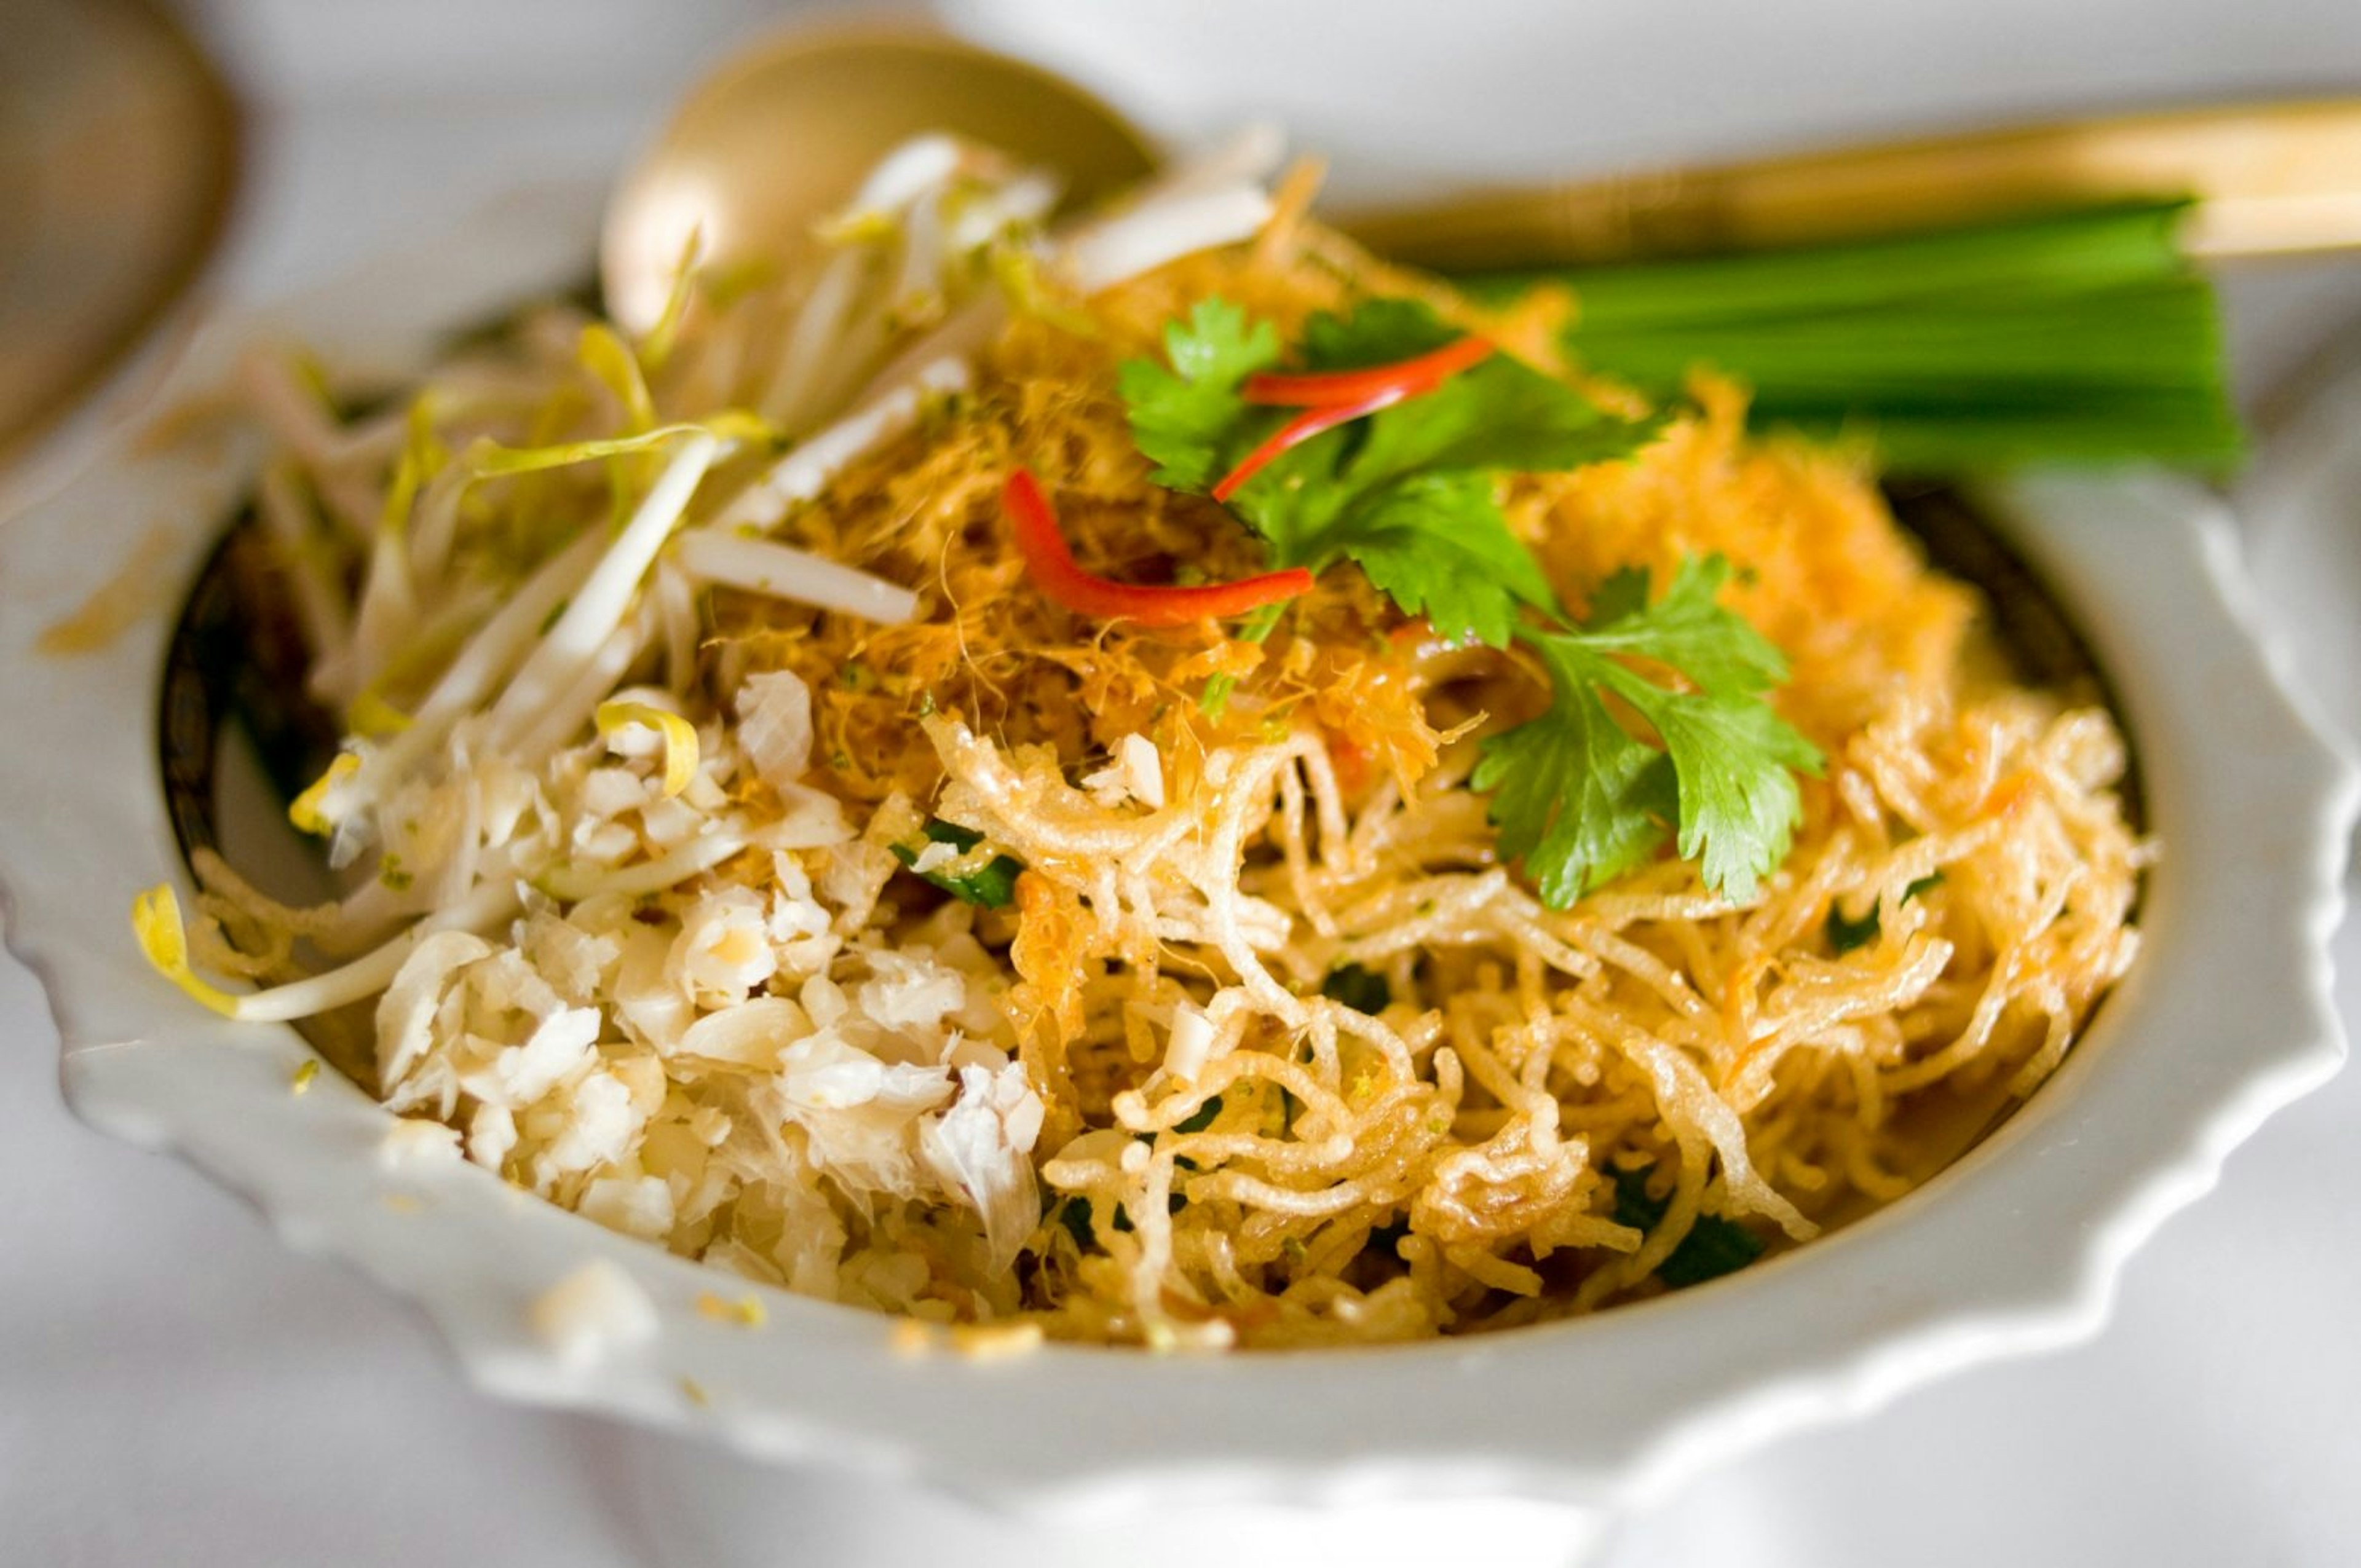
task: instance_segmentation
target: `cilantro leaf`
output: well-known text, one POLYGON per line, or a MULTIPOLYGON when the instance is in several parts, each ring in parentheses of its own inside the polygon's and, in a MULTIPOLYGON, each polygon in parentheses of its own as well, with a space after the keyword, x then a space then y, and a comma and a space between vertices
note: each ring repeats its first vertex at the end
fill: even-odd
POLYGON ((1726 557, 1684 556, 1662 598, 1649 603, 1651 575, 1646 571, 1628 568, 1609 576, 1594 596, 1585 625, 1591 645, 1602 652, 1626 652, 1674 665, 1703 688, 1718 695, 1752 695, 1770 690, 1787 677, 1786 661, 1779 650, 1749 623, 1720 606, 1718 597, 1732 574, 1726 557))
POLYGON ((1423 613, 1445 639, 1474 637, 1490 646, 1504 646, 1515 630, 1518 604, 1546 608, 1554 602, 1549 586, 1532 557, 1510 532, 1493 501, 1489 478, 1471 473, 1420 473, 1378 491, 1367 503, 1311 539, 1308 549, 1323 568, 1338 557, 1349 557, 1407 614, 1423 613))
POLYGON ((1238 390, 1247 377, 1277 362, 1281 349, 1276 329, 1268 321, 1249 325, 1241 308, 1216 296, 1198 302, 1187 323, 1168 323, 1164 337, 1170 367, 1148 358, 1127 361, 1119 371, 1119 389, 1126 404, 1135 441, 1141 453, 1159 465, 1152 478, 1170 488, 1201 491, 1208 488, 1228 467, 1225 459, 1242 417, 1249 411, 1238 390))
MULTIPOLYGON (((1364 487, 1419 470, 1552 472, 1629 455, 1664 428, 1661 417, 1632 421, 1614 416, 1564 382, 1503 353, 1496 353, 1431 392, 1373 416, 1367 423, 1366 442, 1351 464, 1351 479, 1364 487)), ((1460 333, 1421 302, 1400 299, 1377 299, 1361 303, 1348 318, 1323 313, 1306 322, 1302 348, 1304 361, 1315 372, 1356 368, 1409 359, 1453 342, 1460 333)))
POLYGON ((1646 569, 1625 567, 1609 574, 1592 593, 1585 623, 1586 629, 1596 634, 1604 633, 1617 623, 1644 610, 1649 607, 1651 575, 1646 569))
MULTIPOLYGON (((1232 498, 1236 515, 1269 545, 1269 565, 1323 571, 1344 560, 1356 563, 1406 614, 1425 614, 1443 636, 1505 645, 1523 607, 1554 609, 1554 598, 1537 565, 1510 532, 1493 495, 1493 470, 1558 470, 1628 455, 1654 434, 1661 422, 1620 420, 1560 381, 1499 354, 1429 391, 1305 443, 1273 462, 1232 498)), ((1162 484, 1202 491, 1291 416, 1287 411, 1252 408, 1238 392, 1246 377, 1277 359, 1276 338, 1266 323, 1250 329, 1235 305, 1210 299, 1166 332, 1170 367, 1136 359, 1120 373, 1136 441, 1162 484)), ((1305 325, 1303 357, 1317 371, 1394 362, 1452 341, 1457 332, 1422 304, 1400 299, 1366 302, 1349 316, 1319 315, 1305 325)))
POLYGON ((1367 440, 1350 465, 1351 478, 1365 488, 1422 470, 1557 472, 1630 455, 1662 431, 1661 416, 1631 421, 1610 414, 1565 384, 1503 354, 1497 354, 1432 391, 1381 411, 1367 422, 1367 440))
POLYGON ((1301 349, 1307 367, 1317 371, 1358 368, 1392 363, 1423 355, 1454 340, 1458 332, 1424 303, 1409 299, 1378 298, 1360 302, 1348 317, 1323 312, 1306 320, 1301 349))
MULTIPOLYGON (((1818 771, 1820 754, 1766 704, 1757 699, 1674 694, 1650 685, 1651 699, 1639 708, 1664 740, 1679 782, 1676 850, 1684 860, 1698 860, 1706 885, 1738 899, 1752 897, 1760 877, 1773 871, 1785 857, 1802 806, 1794 770, 1818 771)), ((1631 696, 1623 681, 1618 682, 1619 694, 1631 696)))
POLYGON ((1793 771, 1817 771, 1819 753, 1761 697, 1785 671, 1782 656, 1752 626, 1715 602, 1728 563, 1718 558, 1685 560, 1664 599, 1649 604, 1645 574, 1620 575, 1602 587, 1591 622, 1576 630, 1523 633, 1550 674, 1554 703, 1546 714, 1487 740, 1472 784, 1494 794, 1490 810, 1504 858, 1521 859, 1547 905, 1564 908, 1587 890, 1645 863, 1671 831, 1681 858, 1699 861, 1706 884, 1736 898, 1751 897, 1759 879, 1784 860, 1802 805, 1793 771), (1643 658, 1678 672, 1694 691, 1658 683, 1621 661, 1626 656, 1643 658), (1653 730, 1661 752, 1632 735, 1605 701, 1609 693, 1653 730))
POLYGON ((1554 610, 1554 599, 1537 563, 1510 532, 1495 498, 1493 471, 1564 469, 1629 453, 1653 432, 1653 424, 1615 420, 1550 378, 1498 356, 1434 389, 1305 443, 1263 469, 1232 499, 1238 516, 1268 543, 1273 566, 1302 565, 1317 573, 1346 559, 1359 565, 1405 614, 1424 614, 1442 636, 1504 646, 1518 623, 1520 607, 1554 610))
POLYGON ((1604 705, 1582 667, 1540 650, 1551 673, 1554 700, 1549 713, 1485 741, 1470 785, 1494 795, 1489 808, 1503 861, 1521 861, 1547 906, 1567 908, 1586 892, 1648 863, 1669 836, 1667 823, 1678 807, 1668 758, 1628 734, 1604 705))

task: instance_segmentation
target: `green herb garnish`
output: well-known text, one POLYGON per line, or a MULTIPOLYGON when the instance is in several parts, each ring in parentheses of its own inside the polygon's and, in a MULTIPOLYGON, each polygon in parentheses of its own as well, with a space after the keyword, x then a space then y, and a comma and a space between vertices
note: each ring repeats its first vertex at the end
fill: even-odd
MULTIPOLYGON (((1126 1206, 1117 1204, 1112 1227, 1118 1234, 1132 1233, 1136 1228, 1126 1206)), ((1169 1192, 1167 1201, 1168 1214, 1178 1214, 1189 1205, 1185 1195, 1177 1191, 1169 1192)))
POLYGON ((1707 884, 1738 899, 1751 896, 1759 879, 1784 860, 1801 806, 1793 771, 1817 772, 1819 754, 1763 699, 1785 673, 1784 658, 1749 622, 1715 602, 1729 566, 1716 558, 1685 560, 1662 600, 1649 604, 1647 573, 1621 572, 1602 584, 1588 621, 1577 630, 1526 634, 1549 672, 1554 702, 1543 716, 1487 740, 1470 784, 1494 795, 1490 809, 1504 856, 1523 861, 1547 905, 1566 907, 1585 892, 1647 862, 1670 834, 1681 857, 1699 861, 1707 884), (1679 670, 1697 689, 1685 692, 1656 683, 1621 661, 1631 655, 1679 670), (1653 729, 1662 750, 1634 737, 1607 704, 1611 695, 1653 729))
MULTIPOLYGON (((1825 925, 1825 932, 1833 954, 1839 957, 1875 941, 1881 933, 1882 926, 1878 905, 1873 901, 1861 919, 1854 920, 1845 916, 1839 905, 1832 900, 1825 925)), ((1903 902, 1907 902, 1940 884, 1944 875, 1938 871, 1908 884, 1903 894, 1903 902)))
MULTIPOLYGON (((918 872, 922 879, 967 903, 988 908, 1003 908, 1014 902, 1016 880, 1025 868, 1022 862, 1005 854, 996 856, 979 869, 962 873, 938 872, 918 872)), ((935 817, 926 824, 922 833, 929 842, 948 844, 964 856, 983 842, 983 834, 935 817)), ((915 868, 920 849, 898 843, 889 846, 894 856, 905 868, 915 868)))
MULTIPOLYGON (((1657 1268, 1657 1276, 1668 1288, 1678 1289, 1732 1273, 1754 1261, 1767 1249, 1764 1241, 1744 1226, 1721 1216, 1698 1214, 1687 1234, 1657 1268)), ((1613 1172, 1617 1196, 1613 1218, 1617 1223, 1644 1232, 1653 1231, 1669 1210, 1669 1199, 1653 1199, 1646 1190, 1651 1168, 1613 1172)))
MULTIPOLYGON (((1504 856, 1520 860, 1553 907, 1644 862, 1670 838, 1716 890, 1744 898, 1785 853, 1801 805, 1791 770, 1817 770, 1819 756, 1763 699, 1786 669, 1775 648, 1714 599, 1729 571, 1721 561, 1685 561, 1661 603, 1649 604, 1647 576, 1623 573, 1602 587, 1587 624, 1569 623, 1536 562, 1510 532, 1493 494, 1499 471, 1559 471, 1631 455, 1664 424, 1613 417, 1563 382, 1497 353, 1432 388, 1286 450, 1237 488, 1229 504, 1267 545, 1273 567, 1356 565, 1407 615, 1423 614, 1444 636, 1531 646, 1548 672, 1554 705, 1540 718, 1488 742, 1473 784, 1492 794, 1504 856), (1631 657, 1670 667, 1693 689, 1683 690, 1640 674, 1631 657)), ((1205 490, 1287 417, 1246 401, 1246 379, 1279 359, 1277 334, 1217 298, 1166 329, 1169 365, 1137 359, 1121 372, 1137 442, 1164 484, 1205 490)), ((1301 355, 1315 373, 1399 363, 1452 341, 1454 330, 1415 302, 1371 301, 1347 317, 1319 316, 1307 324, 1301 355)), ((1257 639, 1277 623, 1275 614, 1246 629, 1257 639)))
POLYGON ((1209 1098, 1190 1116, 1174 1124, 1173 1132, 1191 1134, 1202 1132, 1210 1127, 1223 1108, 1223 1098, 1218 1094, 1209 1098))
MULTIPOLYGON (((1511 534, 1493 496, 1495 470, 1556 471, 1631 455, 1662 429, 1662 420, 1627 421, 1609 414, 1564 383, 1498 353, 1429 391, 1302 443, 1249 479, 1229 503, 1241 521, 1266 542, 1271 569, 1301 566, 1319 573, 1344 560, 1357 564, 1408 615, 1424 614, 1441 635, 1506 645, 1523 606, 1547 610, 1553 598, 1537 565, 1511 534)), ((1212 298, 1167 329, 1168 365, 1143 358, 1125 365, 1120 378, 1138 448, 1159 465, 1154 478, 1176 488, 1204 490, 1288 419, 1286 411, 1249 406, 1241 390, 1247 377, 1276 363, 1280 346, 1268 323, 1249 324, 1235 304, 1212 298)), ((1312 371, 1349 368, 1408 357, 1447 343, 1456 334, 1424 306, 1407 301, 1371 301, 1345 318, 1321 316, 1307 324, 1302 355, 1312 371)))
POLYGON ((1390 986, 1384 976, 1356 963, 1345 963, 1332 970, 1320 988, 1322 995, 1362 1013, 1373 1015, 1379 1014, 1391 1003, 1390 986))
POLYGON ((1159 466, 1150 477, 1160 486, 1196 492, 1209 491, 1224 470, 1224 446, 1249 410, 1240 390, 1248 377, 1277 363, 1282 350, 1276 328, 1267 322, 1249 324, 1242 310, 1225 299, 1209 298, 1197 303, 1187 323, 1168 323, 1164 339, 1170 367, 1148 359, 1135 359, 1122 366, 1119 383, 1137 449, 1159 466))
POLYGON ((1753 422, 1823 435, 1866 433, 1884 464, 1908 471, 1974 470, 2035 462, 2163 461, 2217 471, 2237 461, 2244 439, 2225 376, 2213 283, 2183 253, 2178 237, 2188 203, 2163 201, 2113 204, 1883 238, 1743 254, 1460 279, 1477 298, 1505 301, 1546 280, 1572 287, 1579 307, 1564 341, 1576 360, 1657 397, 1676 396, 1700 365, 1729 374, 1749 388, 1753 422))

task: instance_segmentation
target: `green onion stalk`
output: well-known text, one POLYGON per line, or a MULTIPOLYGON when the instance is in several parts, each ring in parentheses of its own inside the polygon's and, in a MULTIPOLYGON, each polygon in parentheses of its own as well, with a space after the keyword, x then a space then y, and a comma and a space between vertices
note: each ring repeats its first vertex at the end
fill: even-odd
POLYGON ((2183 254, 2178 236, 2189 203, 2163 201, 2105 205, 1883 239, 1607 267, 1466 276, 1459 281, 1477 297, 1499 302, 1548 281, 1571 287, 1577 305, 1565 341, 1575 359, 1658 399, 1677 399, 1697 368, 1719 370, 1750 388, 1756 427, 1869 440, 1887 469, 1936 474, 2050 464, 2156 462, 2217 474, 2233 468, 2243 452, 2244 434, 2227 389, 2217 306, 2211 280, 2183 254))

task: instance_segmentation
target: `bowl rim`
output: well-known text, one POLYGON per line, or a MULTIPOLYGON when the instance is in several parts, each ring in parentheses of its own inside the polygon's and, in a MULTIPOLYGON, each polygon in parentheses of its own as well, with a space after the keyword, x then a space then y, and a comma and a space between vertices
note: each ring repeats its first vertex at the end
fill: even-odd
MULTIPOLYGON (((696 1305, 720 1276, 515 1191, 476 1166, 387 1161, 388 1112, 334 1072, 299 1099, 289 1081, 313 1051, 291 1028, 236 1025, 198 1012, 140 959, 126 918, 131 894, 164 879, 188 887, 157 782, 155 706, 170 620, 259 455, 251 432, 170 444, 126 434, 77 479, 0 532, 0 734, 39 739, 0 753, 0 892, 10 948, 40 980, 60 1039, 60 1078, 72 1110, 99 1130, 180 1156, 249 1200, 291 1247, 346 1261, 424 1310, 472 1382, 503 1398, 601 1412, 716 1441, 749 1456, 933 1483, 999 1508, 1072 1516, 1188 1495, 1199 1503, 1323 1503, 1515 1495, 1596 1507, 1645 1502, 1708 1464, 1793 1430, 1872 1411, 1905 1391, 1975 1364, 2076 1343, 2102 1326, 2124 1262, 2171 1213, 2211 1189, 2229 1151, 2343 1061, 2326 944, 2339 919, 2361 776, 2291 694, 2220 503, 2189 484, 2155 475, 2027 477, 1991 493, 2012 544, 2076 615, 2137 746, 2151 824, 2166 847, 2147 894, 2142 956, 2056 1077, 1993 1135, 1909 1198, 1817 1243, 1707 1287, 1575 1322, 1411 1346, 1200 1358, 1060 1345, 996 1363, 897 1350, 893 1319, 759 1287, 768 1327, 716 1322, 696 1305), (658 1334, 587 1364, 566 1360, 527 1330, 526 1307, 558 1279, 598 1257, 626 1271, 656 1305, 658 1334), (104 646, 67 658, 38 651, 41 631, 137 557, 153 587, 148 611, 104 646)), ((477 269, 428 284, 390 262, 258 318, 216 323, 174 379, 183 396, 219 385, 239 345, 258 334, 302 337, 335 361, 414 371, 447 330, 566 272, 477 269)))

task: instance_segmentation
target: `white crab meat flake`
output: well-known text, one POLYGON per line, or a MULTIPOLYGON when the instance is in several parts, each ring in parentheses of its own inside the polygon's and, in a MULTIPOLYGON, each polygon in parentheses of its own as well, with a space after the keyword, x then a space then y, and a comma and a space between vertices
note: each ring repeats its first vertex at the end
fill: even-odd
MULTIPOLYGON (((652 797, 646 783, 639 776, 620 768, 600 768, 590 771, 581 784, 577 797, 577 806, 588 817, 603 819, 644 807, 652 797)), ((633 730, 620 731, 610 743, 616 743, 633 730)))
POLYGON ((811 700, 809 691, 800 677, 787 671, 749 675, 737 695, 738 740, 760 778, 783 793, 800 780, 807 768, 812 740, 811 700))
POLYGON ((1013 1065, 997 1071, 976 1065, 960 1069, 961 1095, 949 1109, 924 1123, 918 1138, 922 1158, 949 1197, 972 1205, 983 1217, 994 1268, 1006 1268, 1036 1225, 1041 1213, 1029 1155, 1043 1124, 1044 1108, 1020 1068, 1013 1065))
POLYGON ((667 974, 675 941, 657 929, 642 926, 625 940, 613 992, 619 1018, 632 1034, 661 1050, 674 1049, 690 1022, 693 1011, 689 995, 667 974))
POLYGON ((1083 776, 1081 783, 1095 803, 1110 811, 1133 801, 1155 812, 1166 806, 1165 782, 1160 756, 1151 740, 1137 733, 1125 736, 1115 745, 1108 765, 1083 776))
POLYGON ((405 1117, 394 1119, 378 1146, 379 1165, 388 1170, 401 1170, 456 1163, 461 1155, 460 1133, 441 1122, 422 1118, 405 1117))
POLYGON ((660 1177, 647 1176, 635 1178, 617 1177, 593 1180, 584 1190, 577 1208, 583 1215, 609 1228, 653 1241, 660 1241, 668 1236, 675 1224, 675 1205, 669 1185, 660 1177))
POLYGON ((541 1157, 550 1170, 559 1173, 586 1171, 624 1157, 645 1119, 635 1111, 629 1086, 610 1071, 598 1071, 582 1078, 566 1096, 564 1123, 541 1157))
POLYGON ((682 1035, 677 1049, 681 1054, 773 1072, 780 1069, 782 1056, 788 1047, 814 1032, 810 1018, 796 1002, 780 997, 761 997, 701 1017, 682 1035))
POLYGON ((1165 784, 1160 756, 1152 741, 1143 735, 1134 734, 1123 738, 1115 751, 1128 789, 1133 797, 1152 810, 1161 810, 1166 805, 1165 784))
POLYGON ((563 1008, 543 1020, 522 1045, 503 1048, 494 1059, 489 1075, 471 1075, 467 1084, 482 1097, 517 1109, 538 1102, 590 1059, 602 1023, 597 1008, 563 1008))
POLYGON ((818 972, 834 958, 842 944, 833 931, 833 919, 816 896, 807 874, 796 856, 780 851, 774 855, 774 883, 768 928, 782 970, 799 977, 818 972))
POLYGON ((479 1103, 470 1121, 467 1139, 467 1154, 473 1162, 498 1171, 519 1140, 513 1113, 504 1106, 487 1102, 479 1103))
POLYGON ((614 1352, 655 1339, 662 1327, 655 1305, 631 1275, 614 1262, 601 1257, 569 1273, 530 1304, 526 1315, 530 1329, 569 1366, 590 1365, 614 1352))
POLYGON ((957 846, 948 842, 935 841, 928 843, 917 852, 910 866, 910 870, 918 875, 926 876, 940 871, 961 858, 961 852, 957 846))
POLYGON ((925 1109, 950 1096, 952 1085, 938 1068, 907 1064, 890 1064, 851 1045, 831 1031, 796 1042, 785 1052, 776 1084, 790 1105, 812 1112, 838 1111, 876 1102, 907 1111, 925 1109))
POLYGON ((378 1003, 375 1017, 380 1081, 389 1092, 404 1081, 433 1044, 433 1028, 449 977, 465 966, 488 956, 494 950, 489 942, 469 933, 456 930, 431 934, 413 948, 378 1003))
POLYGON ((878 950, 869 956, 874 977, 858 986, 856 997, 860 1008, 872 1021, 897 1030, 939 1033, 941 1019, 965 1006, 967 982, 958 971, 936 964, 928 955, 878 950))
POLYGON ((777 971, 778 959, 772 946, 763 898, 750 889, 730 886, 706 896, 686 914, 667 962, 667 976, 686 986, 695 999, 705 1005, 726 1005, 743 1001, 749 991, 769 980, 777 971))

